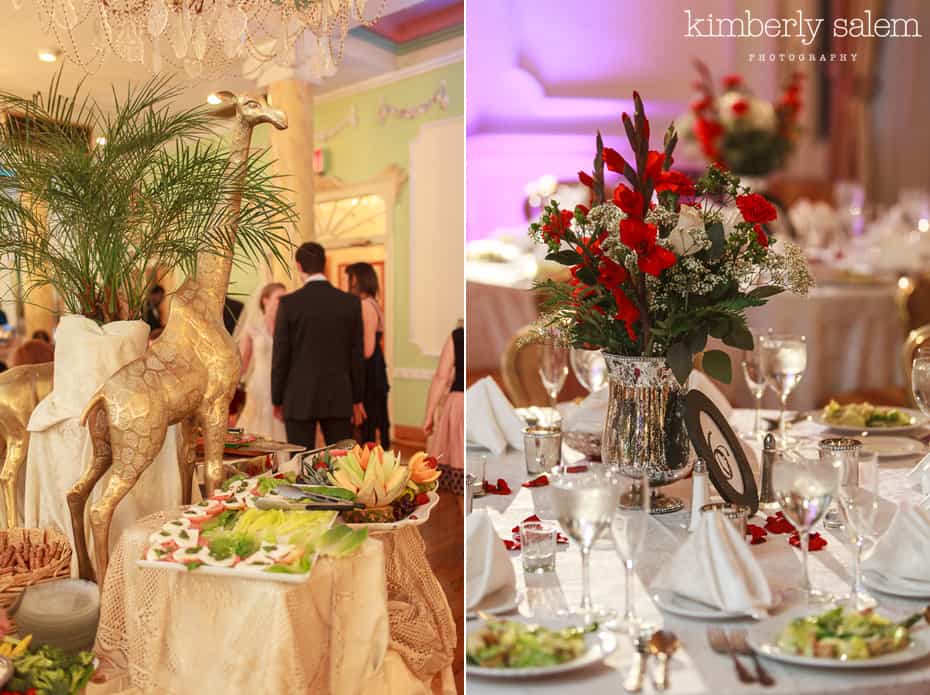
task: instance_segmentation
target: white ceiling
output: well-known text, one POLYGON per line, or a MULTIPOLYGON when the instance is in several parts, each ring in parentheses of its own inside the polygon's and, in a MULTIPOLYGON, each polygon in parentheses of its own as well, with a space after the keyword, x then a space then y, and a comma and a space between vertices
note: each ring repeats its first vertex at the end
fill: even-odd
MULTIPOLYGON (((45 92, 61 63, 43 63, 36 58, 40 49, 55 49, 54 38, 43 32, 38 14, 32 2, 24 2, 21 11, 12 9, 9 2, 0 1, 4 7, 0 11, 0 89, 28 97, 37 91, 45 92)), ((344 56, 337 73, 315 88, 315 94, 322 94, 399 68, 398 59, 391 53, 350 35, 346 40, 344 56)), ((129 83, 140 84, 153 76, 147 66, 128 63, 110 54, 98 71, 87 78, 84 91, 104 106, 112 101, 111 90, 123 91, 129 83)), ((183 73, 177 76, 178 82, 185 87, 185 92, 178 100, 177 107, 188 107, 203 103, 209 93, 220 90, 245 91, 257 89, 255 81, 243 78, 237 65, 233 74, 218 79, 191 81, 183 73)), ((65 61, 63 79, 67 94, 85 74, 84 69, 75 64, 65 61)), ((421 0, 386 0, 386 15, 416 4, 421 0)), ((404 58, 404 64, 409 64, 410 55, 404 58)))

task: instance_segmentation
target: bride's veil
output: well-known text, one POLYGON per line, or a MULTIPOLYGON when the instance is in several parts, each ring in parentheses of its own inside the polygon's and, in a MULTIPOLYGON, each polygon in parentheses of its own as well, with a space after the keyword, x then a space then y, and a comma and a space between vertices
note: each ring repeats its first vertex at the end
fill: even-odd
MULTIPOLYGON (((246 335, 254 335, 262 329, 263 315, 260 304, 264 283, 260 283, 246 301, 235 327, 233 334, 233 338, 241 353, 241 345, 246 335)), ((241 374, 240 381, 246 382, 255 360, 251 360, 248 370, 241 374)))

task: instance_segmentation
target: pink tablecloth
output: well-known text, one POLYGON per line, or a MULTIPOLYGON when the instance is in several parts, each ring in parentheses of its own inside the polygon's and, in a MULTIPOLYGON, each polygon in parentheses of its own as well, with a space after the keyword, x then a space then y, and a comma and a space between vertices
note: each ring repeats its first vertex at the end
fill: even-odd
POLYGON ((535 296, 531 289, 498 286, 472 282, 466 282, 467 310, 467 348, 466 361, 468 371, 486 371, 499 369, 501 357, 512 337, 522 328, 535 320, 538 314, 535 296))

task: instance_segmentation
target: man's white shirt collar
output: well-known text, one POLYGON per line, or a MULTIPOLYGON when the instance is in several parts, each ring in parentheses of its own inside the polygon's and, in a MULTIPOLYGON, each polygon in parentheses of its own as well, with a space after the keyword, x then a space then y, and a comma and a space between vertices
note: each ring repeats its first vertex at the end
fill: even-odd
POLYGON ((305 283, 306 284, 310 282, 320 282, 318 281, 328 282, 328 279, 325 274, 321 273, 315 273, 310 275, 306 278, 305 283))

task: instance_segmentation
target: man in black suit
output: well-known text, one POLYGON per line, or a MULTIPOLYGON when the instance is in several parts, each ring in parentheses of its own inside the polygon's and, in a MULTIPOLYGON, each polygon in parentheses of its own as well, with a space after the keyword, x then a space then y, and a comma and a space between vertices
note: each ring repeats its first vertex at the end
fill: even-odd
POLYGON ((306 282, 301 289, 280 298, 274 332, 271 375, 272 401, 276 416, 284 421, 289 442, 312 448, 315 443, 316 426, 319 421, 327 444, 353 436, 353 424, 359 425, 364 421, 363 392, 363 324, 359 299, 332 286, 324 276, 325 252, 321 245, 309 241, 299 247, 295 256, 306 282))

